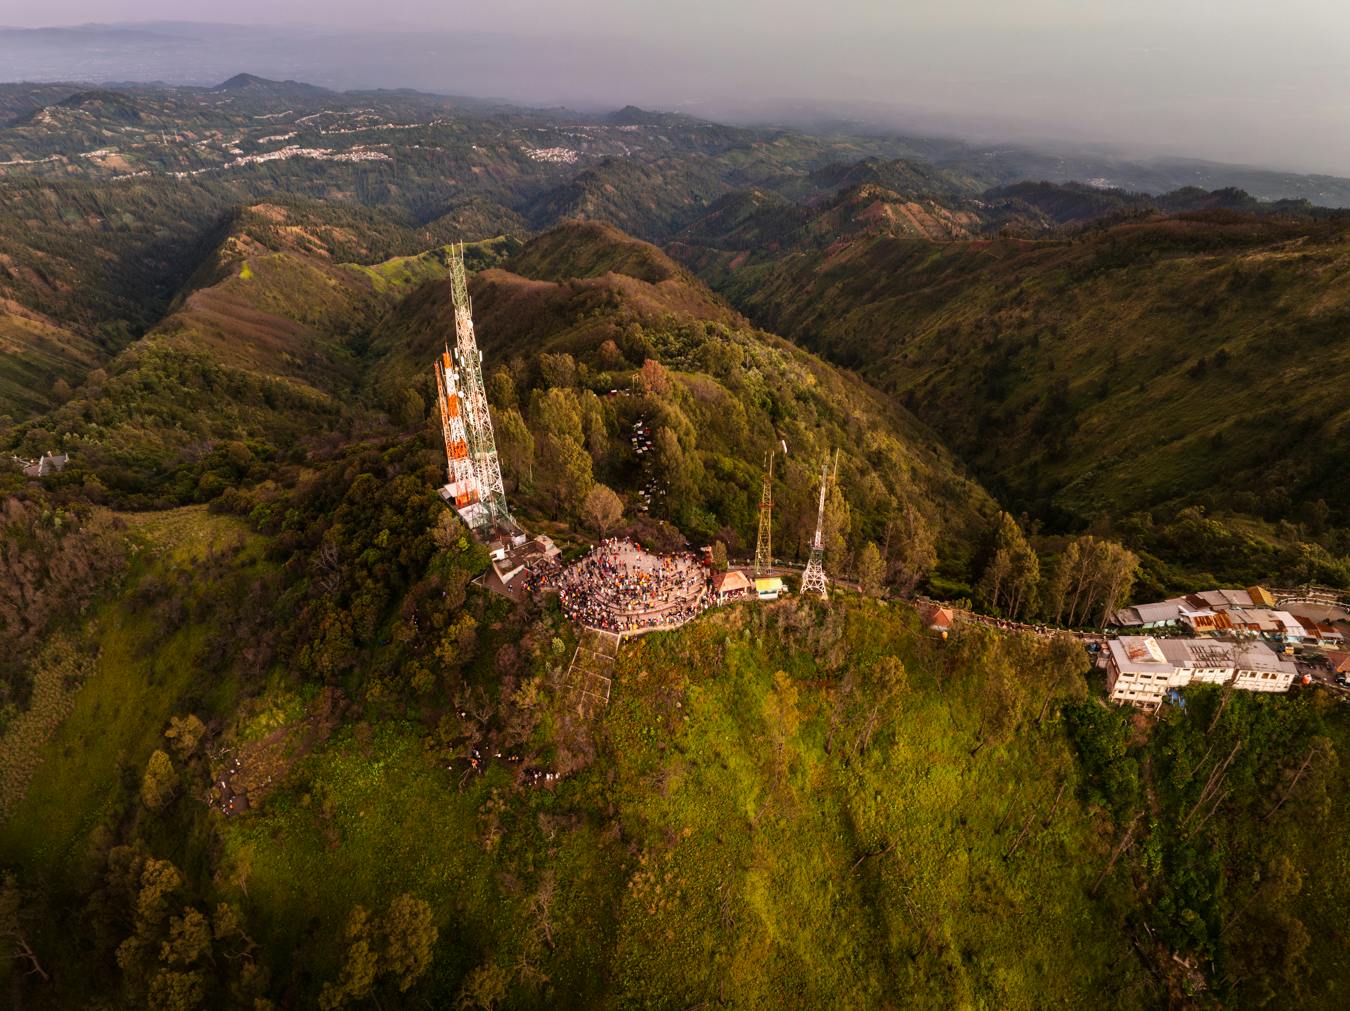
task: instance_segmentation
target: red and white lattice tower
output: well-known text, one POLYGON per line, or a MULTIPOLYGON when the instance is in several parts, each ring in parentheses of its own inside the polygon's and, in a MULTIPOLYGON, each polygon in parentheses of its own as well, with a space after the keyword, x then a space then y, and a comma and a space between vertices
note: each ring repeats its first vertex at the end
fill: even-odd
POLYGON ((822 464, 818 511, 818 519, 813 540, 811 554, 802 578, 801 589, 802 595, 811 592, 819 593, 822 599, 828 599, 827 582, 823 566, 823 525, 827 491, 829 480, 829 459, 828 454, 822 464))
POLYGON ((494 522, 511 523, 481 368, 481 355, 476 343, 461 244, 458 249, 452 248, 450 261, 452 298, 454 303, 456 337, 455 354, 470 456, 476 477, 479 500, 486 512, 485 521, 489 526, 494 522))
POLYGON ((448 464, 448 481, 447 490, 457 509, 462 509, 478 501, 480 497, 477 476, 472 462, 460 392, 459 377, 448 347, 434 365, 436 380, 439 411, 448 464))

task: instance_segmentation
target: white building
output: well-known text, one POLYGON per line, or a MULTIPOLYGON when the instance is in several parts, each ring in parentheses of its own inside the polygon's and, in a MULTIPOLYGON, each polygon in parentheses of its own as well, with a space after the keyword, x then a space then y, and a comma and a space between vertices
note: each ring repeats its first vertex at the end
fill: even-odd
POLYGON ((1107 656, 1108 690, 1111 701, 1158 709, 1169 690, 1193 683, 1228 684, 1247 690, 1283 692, 1290 688, 1297 672, 1293 663, 1278 655, 1264 642, 1233 643, 1207 639, 1156 639, 1150 636, 1123 636, 1109 642, 1107 656))

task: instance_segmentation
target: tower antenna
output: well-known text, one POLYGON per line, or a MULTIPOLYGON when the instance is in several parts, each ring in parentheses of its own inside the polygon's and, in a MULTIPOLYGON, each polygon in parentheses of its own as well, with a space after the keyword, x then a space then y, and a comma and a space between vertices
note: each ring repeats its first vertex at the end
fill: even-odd
POLYGON ((452 245, 450 260, 452 297, 454 305, 456 340, 455 354, 465 415, 469 450, 477 481, 479 500, 486 511, 486 524, 512 522, 508 509, 481 367, 481 354, 476 343, 461 242, 457 248, 452 245))
POLYGON ((823 566, 823 524, 827 491, 829 480, 829 457, 828 452, 822 462, 817 523, 813 540, 810 558, 802 575, 801 593, 818 592, 822 600, 828 599, 827 582, 823 566))
POLYGON ((768 455, 767 467, 763 481, 759 510, 759 522, 755 564, 755 572, 757 576, 767 575, 772 566, 771 528, 772 520, 772 482, 774 453, 772 449, 768 455))
POLYGON ((438 406, 447 458, 448 474, 448 492, 458 510, 479 501, 479 486, 471 457, 459 386, 459 377, 447 345, 434 367, 436 381, 438 406))

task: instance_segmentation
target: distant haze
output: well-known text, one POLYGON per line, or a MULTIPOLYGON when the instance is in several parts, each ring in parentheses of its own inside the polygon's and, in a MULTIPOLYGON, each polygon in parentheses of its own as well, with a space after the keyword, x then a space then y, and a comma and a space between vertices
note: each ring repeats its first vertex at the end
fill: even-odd
POLYGON ((398 87, 501 98, 534 105, 615 106, 634 104, 735 120, 852 117, 913 130, 979 138, 1107 144, 1129 153, 1179 155, 1350 176, 1350 5, 1342 0, 1076 0, 895 0, 680 0, 586 0, 459 2, 452 0, 211 0, 53 0, 20 6, 10 0, 0 7, 0 23, 23 28, 101 22, 87 33, 0 33, 0 77, 5 79, 164 80, 174 83, 214 83, 239 71, 300 79, 335 88, 398 87), (234 25, 192 24, 225 15, 234 25))

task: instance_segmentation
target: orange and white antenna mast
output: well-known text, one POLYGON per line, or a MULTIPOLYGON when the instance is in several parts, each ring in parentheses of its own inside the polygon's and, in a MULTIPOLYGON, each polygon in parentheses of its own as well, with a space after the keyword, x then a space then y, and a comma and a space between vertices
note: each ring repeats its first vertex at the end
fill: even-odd
POLYGON ((479 501, 480 493, 476 472, 473 466, 460 393, 460 383, 457 369, 447 346, 436 362, 434 369, 437 386, 438 405, 447 458, 449 490, 457 509, 479 501))
POLYGON ((456 338, 455 360, 458 372, 470 454, 477 481, 479 500, 487 511, 489 523, 496 521, 511 522, 481 368, 481 354, 476 343, 461 243, 458 248, 450 247, 451 288, 454 307, 456 338))

